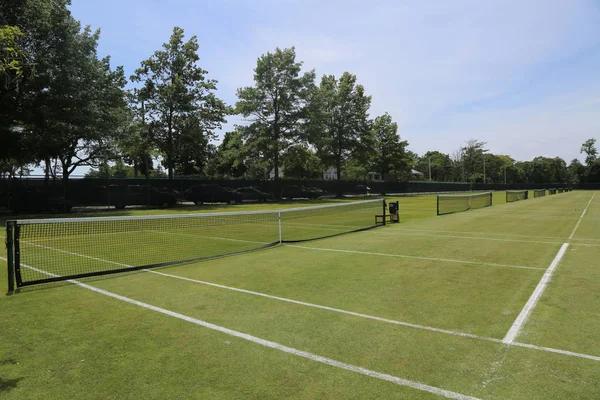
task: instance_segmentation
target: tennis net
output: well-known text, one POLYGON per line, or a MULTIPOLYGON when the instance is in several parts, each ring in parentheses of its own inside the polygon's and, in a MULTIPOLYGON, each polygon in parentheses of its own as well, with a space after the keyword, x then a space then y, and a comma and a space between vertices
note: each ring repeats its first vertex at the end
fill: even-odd
POLYGON ((563 193, 564 192, 564 188, 558 188, 557 191, 559 193, 563 193))
POLYGON ((470 194, 446 195, 437 195, 437 215, 447 214, 465 211, 492 206, 492 192, 484 192, 486 193, 470 194))
POLYGON ((557 193, 557 189, 555 188, 550 188, 549 190, 548 188, 549 195, 553 195, 557 193))
POLYGON ((273 211, 122 217, 44 219, 7 221, 7 245, 9 256, 9 287, 12 274, 18 287, 65 280, 180 264, 247 252, 274 246, 280 243, 313 240, 376 227, 374 215, 382 212, 384 199, 273 211))
POLYGON ((534 192, 534 198, 543 197, 546 195, 546 190, 544 189, 535 189, 534 192))
POLYGON ((528 198, 528 190, 507 190, 506 193, 506 202, 512 202, 529 199, 528 198))

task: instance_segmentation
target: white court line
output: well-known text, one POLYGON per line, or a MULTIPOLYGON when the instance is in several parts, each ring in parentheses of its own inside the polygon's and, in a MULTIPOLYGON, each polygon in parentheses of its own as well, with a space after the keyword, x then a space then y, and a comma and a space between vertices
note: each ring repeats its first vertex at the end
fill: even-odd
MULTIPOLYGON (((327 365, 368 376, 377 379, 390 382, 395 384, 430 393, 450 399, 463 400, 479 400, 477 398, 414 381, 371 370, 361 367, 293 348, 271 341, 227 328, 198 319, 120 295, 71 279, 68 282, 100 294, 159 313, 173 317, 200 326, 251 342, 265 347, 270 348, 327 365)), ((43 274, 56 277, 57 275, 32 267, 25 266, 43 274)))
MULTIPOLYGON (((510 234, 501 233, 483 232, 464 231, 444 230, 418 229, 412 229, 391 227, 388 229, 396 231, 417 232, 426 232, 449 233, 457 233, 475 235, 485 235, 496 236, 517 237, 536 238, 547 239, 560 239, 562 243, 569 238, 558 236, 540 236, 532 235, 510 234)), ((588 238, 573 238, 573 240, 596 241, 600 241, 600 239, 588 238)))
MULTIPOLYGON (((490 213, 485 215, 485 218, 513 218, 517 219, 538 220, 574 220, 578 217, 575 216, 571 217, 548 216, 544 217, 543 216, 521 215, 510 213, 511 214, 505 213, 490 213)), ((469 214, 461 214, 458 213, 453 215, 469 217, 469 214)), ((470 214, 474 217, 481 217, 481 215, 470 214)))
MULTIPOLYGON (((449 238, 470 239, 479 240, 494 241, 509 242, 522 243, 545 244, 562 244, 562 241, 536 241, 530 240, 508 239, 501 238, 481 237, 471 236, 449 235, 427 234, 411 232, 408 230, 402 232, 382 231, 376 231, 372 233, 385 235, 414 236, 432 237, 449 238)), ((578 243, 571 243, 572 245, 579 246, 596 247, 600 247, 600 244, 578 243)), ((600 239, 573 239, 576 240, 600 240, 600 239)))
POLYGON ((470 236, 450 235, 428 234, 420 233, 416 233, 408 231, 404 232, 378 231, 373 232, 377 234, 392 235, 413 236, 436 237, 440 237, 467 239, 469 239, 495 241, 509 242, 524 243, 547 244, 563 244, 559 241, 549 242, 551 241, 534 241, 530 240, 508 239, 500 238, 478 237, 470 236))
POLYGON ((552 275, 565 253, 569 245, 568 243, 564 243, 561 247, 559 251, 539 282, 534 291, 507 333, 503 340, 503 343, 511 344, 519 334, 522 328, 527 321, 530 315, 533 310, 551 278, 552 275))
POLYGON ((471 261, 426 257, 395 254, 359 251, 338 249, 322 248, 311 247, 287 244, 283 245, 288 247, 320 251, 333 252, 368 255, 414 259, 435 261, 464 264, 480 265, 496 267, 502 267, 522 269, 540 270, 544 270, 544 268, 511 265, 492 263, 487 263, 471 261))
MULTIPOLYGON (((504 343, 501 339, 476 335, 462 332, 432 327, 400 321, 334 308, 271 295, 227 286, 188 278, 147 269, 142 269, 141 271, 147 272, 168 277, 224 289, 291 303, 340 313, 391 324, 439 333, 497 343, 504 343)), ((597 361, 600 361, 600 356, 595 356, 587 354, 558 349, 517 342, 512 342, 505 345, 523 347, 541 351, 549 352, 597 361)), ((27 265, 23 265, 24 267, 50 276, 56 277, 60 276, 27 265)), ((122 266, 133 267, 127 265, 96 258, 93 259, 122 266)), ((81 254, 70 252, 66 253, 86 258, 90 257, 81 254)), ((7 261, 6 258, 0 256, 0 259, 7 261)), ((72 283, 72 280, 67 281, 72 283)))
POLYGON ((592 201, 595 196, 595 192, 591 197, 581 215, 576 225, 571 233, 569 237, 569 239, 573 239, 574 235, 580 224, 584 216, 592 201))
POLYGON ((325 306, 301 301, 262 293, 223 285, 194 279, 147 269, 143 271, 167 277, 186 281, 223 289, 252 295, 290 303, 334 312, 371 320, 418 329, 451 335, 501 343, 501 340, 462 332, 432 327, 400 321, 364 314, 332 307, 325 306))

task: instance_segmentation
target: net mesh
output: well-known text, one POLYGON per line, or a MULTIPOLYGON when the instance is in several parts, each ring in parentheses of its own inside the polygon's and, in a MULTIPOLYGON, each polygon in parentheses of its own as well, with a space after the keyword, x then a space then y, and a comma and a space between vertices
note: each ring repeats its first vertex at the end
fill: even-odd
POLYGON ((273 246, 281 242, 310 240, 372 228, 374 224, 374 215, 381 212, 383 199, 276 211, 260 212, 124 217, 51 219, 14 221, 15 231, 15 254, 18 254, 15 264, 17 286, 22 286, 148 268, 178 264, 252 251, 273 246))
POLYGON ((534 192, 534 198, 543 197, 546 195, 546 190, 544 189, 535 189, 534 192))
POLYGON ((507 190, 506 193, 506 202, 512 202, 529 199, 528 198, 528 190, 507 190))
POLYGON ((553 195, 557 193, 557 189, 555 188, 550 188, 549 190, 548 188, 549 195, 553 195))
POLYGON ((492 192, 485 192, 487 193, 451 195, 437 195, 437 215, 448 214, 482 208, 492 206, 492 192))

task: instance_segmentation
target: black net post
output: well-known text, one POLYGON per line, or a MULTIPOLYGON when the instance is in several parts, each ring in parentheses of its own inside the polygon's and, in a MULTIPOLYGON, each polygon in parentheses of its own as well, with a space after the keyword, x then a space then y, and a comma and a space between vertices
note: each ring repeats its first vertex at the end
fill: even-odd
POLYGON ((490 199, 490 206, 494 205, 493 204, 493 192, 491 192, 489 193, 490 199))
POLYGON ((10 293, 14 292, 14 261, 13 254, 14 256, 13 241, 13 222, 8 220, 6 227, 6 244, 7 254, 8 276, 8 292, 10 293))
POLYGON ((13 261, 14 271, 14 275, 16 282, 16 287, 20 287, 22 282, 20 268, 20 227, 18 223, 15 223, 13 227, 13 241, 14 257, 13 261))
POLYGON ((383 201, 383 214, 382 212, 383 218, 383 222, 382 220, 384 227, 386 224, 386 215, 387 203, 385 199, 383 201))
POLYGON ((440 213, 440 206, 439 208, 440 204, 439 205, 440 201, 440 197, 438 194, 437 199, 437 214, 439 217, 440 213))

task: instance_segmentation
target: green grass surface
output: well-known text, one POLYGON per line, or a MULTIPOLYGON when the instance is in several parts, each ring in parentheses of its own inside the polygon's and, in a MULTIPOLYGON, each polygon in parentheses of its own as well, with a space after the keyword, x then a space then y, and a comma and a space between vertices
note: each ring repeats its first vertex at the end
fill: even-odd
MULTIPOLYGON (((82 280, 91 286, 253 336, 375 371, 484 399, 567 399, 600 397, 600 361, 500 343, 564 242, 571 245, 516 341, 600 357, 599 323, 600 279, 597 260, 600 253, 600 197, 592 201, 573 238, 569 239, 593 192, 570 192, 505 204, 504 192, 495 192, 493 207, 436 217, 436 196, 398 197, 402 223, 373 230, 156 270, 162 274, 144 271, 82 280), (481 336, 476 338, 418 328, 422 326, 481 336), (350 316, 338 310, 363 314, 350 316), (365 316, 384 318, 388 321, 370 319, 365 316)), ((351 399, 433 399, 439 396, 292 355, 108 297, 67 283, 26 288, 19 293, 0 297, 0 319, 4 322, 0 342, 0 397, 9 399, 38 398, 72 398, 351 399)), ((113 237, 110 248, 99 242, 78 241, 78 230, 68 237, 41 236, 34 238, 47 247, 75 253, 62 258, 64 264, 93 263, 99 268, 107 261, 125 263, 148 262, 168 255, 253 248, 254 244, 214 238, 271 241, 275 224, 267 223, 250 229, 245 225, 172 227, 168 238, 139 229, 113 237), (127 247, 127 235, 133 235, 147 246, 127 247)), ((313 215, 283 222, 290 236, 334 232, 374 218, 371 209, 366 217, 350 214, 349 218, 313 215)), ((278 209, 280 204, 223 207, 231 211, 278 209)), ((126 210, 128 215, 184 212, 177 210, 126 210)), ((57 251, 33 246, 22 250, 47 256, 57 251)), ((6 273, 0 274, 0 286, 6 287, 6 273)), ((60 272, 60 262, 46 266, 60 272)), ((219 208, 193 209, 214 212, 219 208)))

